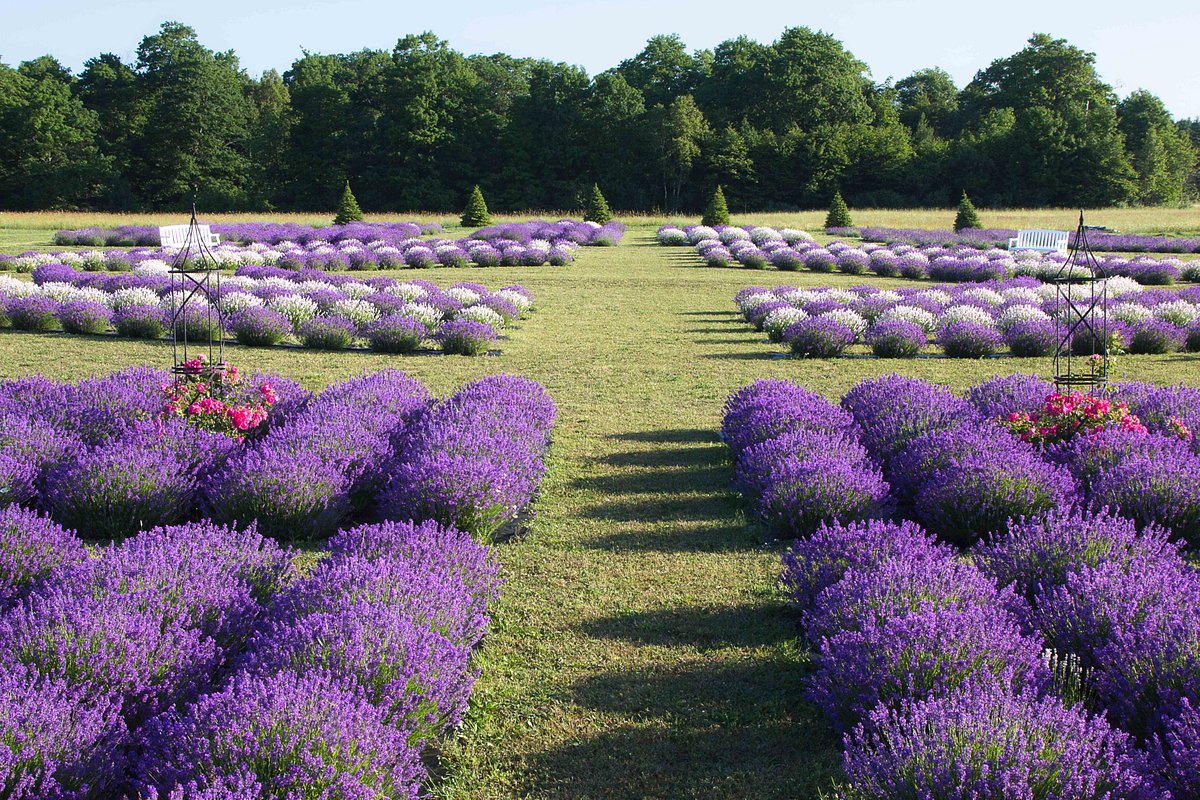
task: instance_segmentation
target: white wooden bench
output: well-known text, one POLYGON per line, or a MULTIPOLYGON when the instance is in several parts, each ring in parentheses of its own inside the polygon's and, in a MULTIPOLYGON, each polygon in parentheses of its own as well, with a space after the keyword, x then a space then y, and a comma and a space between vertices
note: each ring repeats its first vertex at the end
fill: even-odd
POLYGON ((1029 250, 1046 253, 1056 252, 1066 254, 1068 250, 1069 233, 1065 231, 1049 230, 1020 230, 1017 237, 1009 239, 1008 249, 1012 251, 1023 250, 1029 250))
MULTIPOLYGON (((165 248, 183 248, 187 243, 189 225, 159 226, 160 240, 160 245, 165 248)), ((211 233, 209 225, 197 225, 198 241, 192 241, 192 246, 207 245, 219 245, 220 235, 211 233)))

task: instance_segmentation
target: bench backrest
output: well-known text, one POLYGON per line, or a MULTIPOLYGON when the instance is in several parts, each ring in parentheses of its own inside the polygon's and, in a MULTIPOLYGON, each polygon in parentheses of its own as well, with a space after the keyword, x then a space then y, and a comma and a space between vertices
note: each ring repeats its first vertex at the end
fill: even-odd
MULTIPOLYGON (((187 242, 189 225, 174 225, 159 227, 161 247, 182 248, 187 242)), ((212 234, 209 225, 197 225, 197 231, 198 241, 193 241, 191 245, 196 246, 202 244, 208 245, 218 243, 219 236, 212 234)))
POLYGON ((1068 245, 1069 235, 1067 231, 1045 230, 1020 230, 1016 239, 1016 249, 1029 249, 1065 251, 1068 245))

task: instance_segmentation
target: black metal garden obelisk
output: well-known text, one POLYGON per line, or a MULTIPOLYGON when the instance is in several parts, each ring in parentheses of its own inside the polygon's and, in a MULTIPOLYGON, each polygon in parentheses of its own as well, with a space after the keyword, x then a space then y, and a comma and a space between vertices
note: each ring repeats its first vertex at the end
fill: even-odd
POLYGON ((1055 318, 1057 341, 1054 356, 1055 382, 1058 392, 1085 391, 1090 394, 1100 394, 1107 385, 1110 354, 1107 312, 1107 280, 1102 267, 1092 252, 1087 239, 1087 228, 1081 209, 1077 230, 1066 260, 1050 281, 1056 287, 1055 318))
POLYGON ((188 226, 175 226, 160 229, 164 246, 170 245, 179 248, 172 260, 169 276, 170 319, 172 332, 173 373, 178 381, 183 375, 210 375, 224 371, 223 341, 224 337, 223 316, 219 307, 220 285, 220 271, 212 251, 208 226, 198 224, 194 200, 188 226), (202 356, 202 364, 197 370, 195 360, 202 356))

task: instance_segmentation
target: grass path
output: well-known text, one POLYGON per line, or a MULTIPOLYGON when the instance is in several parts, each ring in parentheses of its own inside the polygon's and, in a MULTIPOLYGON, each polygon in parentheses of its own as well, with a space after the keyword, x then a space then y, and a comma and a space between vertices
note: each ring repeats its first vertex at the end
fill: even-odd
MULTIPOLYGON (((802 695, 808 655, 797 648, 795 623, 774 587, 780 546, 760 542, 729 487, 731 473, 716 432, 725 395, 757 377, 788 377, 835 397, 860 380, 896 369, 960 388, 1004 372, 1050 370, 1049 361, 920 359, 901 364, 865 359, 808 362, 782 358, 731 313, 732 295, 749 284, 901 285, 875 277, 702 269, 687 250, 656 247, 651 224, 633 227, 621 248, 585 250, 569 268, 496 268, 394 273, 438 281, 477 280, 495 288, 518 280, 535 291, 540 310, 511 335, 498 358, 396 357, 230 348, 227 355, 241 366, 280 370, 315 388, 364 370, 399 366, 442 394, 479 375, 502 371, 524 374, 544 382, 559 406, 559 418, 536 518, 527 536, 498 547, 507 583, 479 659, 482 671, 469 717, 446 749, 432 792, 444 800, 511 798, 812 798, 831 787, 838 770, 839 742, 802 695)), ((169 346, 120 340, 0 331, 0 378, 39 371, 70 379, 140 363, 167 364, 169 346)), ((1125 358, 1117 370, 1142 380, 1200 382, 1194 355, 1125 358)))

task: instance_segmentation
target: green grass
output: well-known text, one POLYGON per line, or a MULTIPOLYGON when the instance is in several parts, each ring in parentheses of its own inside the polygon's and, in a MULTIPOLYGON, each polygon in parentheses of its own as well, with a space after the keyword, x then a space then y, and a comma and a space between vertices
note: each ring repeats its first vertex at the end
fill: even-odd
MULTIPOLYGON (((816 798, 838 775, 839 742, 802 694, 808 657, 797 642, 796 622, 775 586, 781 545, 761 543, 730 487, 731 471, 716 434, 726 394, 757 377, 791 378, 835 398, 859 380, 896 370, 961 388, 995 375, 1021 371, 1051 372, 1049 360, 800 361, 783 357, 732 313, 732 295, 746 285, 903 285, 875 278, 703 268, 687 249, 654 246, 652 221, 631 228, 623 247, 586 249, 572 266, 445 270, 402 273, 438 281, 477 280, 494 287, 518 280, 536 292, 539 310, 500 344, 501 356, 472 359, 228 348, 236 364, 288 372, 313 389, 367 369, 402 367, 442 394, 475 377, 500 371, 527 375, 544 383, 560 408, 548 470, 529 535, 497 547, 506 582, 491 631, 478 655, 482 672, 468 719, 447 744, 433 790, 443 800, 514 798, 816 798)), ((140 363, 167 364, 168 344, 0 331, 0 378, 37 372, 68 379, 140 363)), ((1189 355, 1121 358, 1117 369, 1132 379, 1200 383, 1200 361, 1189 355)))

